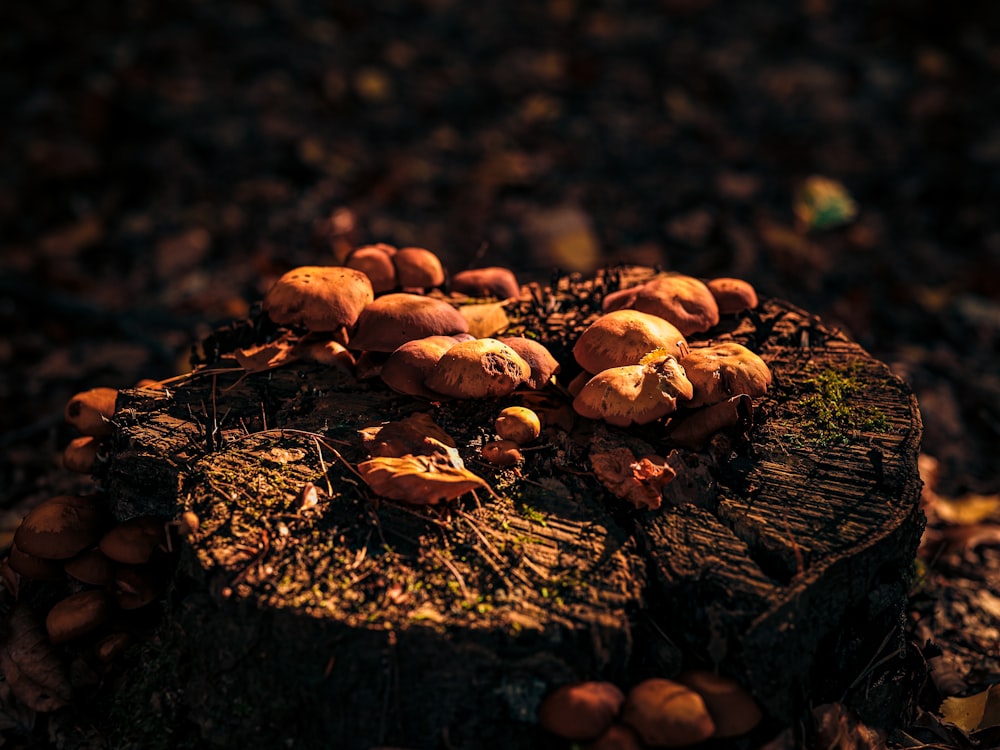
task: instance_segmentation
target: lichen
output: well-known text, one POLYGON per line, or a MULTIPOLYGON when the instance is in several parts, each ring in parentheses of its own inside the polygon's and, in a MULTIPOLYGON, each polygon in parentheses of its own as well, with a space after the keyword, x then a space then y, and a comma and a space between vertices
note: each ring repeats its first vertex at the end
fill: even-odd
POLYGON ((864 402, 864 384, 858 376, 861 367, 860 363, 854 363, 842 368, 827 368, 804 380, 803 384, 812 391, 799 401, 805 410, 804 425, 815 438, 816 443, 822 446, 850 443, 861 432, 885 432, 888 427, 888 419, 880 409, 864 402))

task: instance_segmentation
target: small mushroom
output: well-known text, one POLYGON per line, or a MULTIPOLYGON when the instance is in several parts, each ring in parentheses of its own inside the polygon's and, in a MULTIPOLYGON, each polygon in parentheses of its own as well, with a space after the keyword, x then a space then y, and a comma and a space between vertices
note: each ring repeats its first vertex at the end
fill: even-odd
POLYGON ((132 610, 146 606, 156 600, 164 588, 163 583, 155 570, 146 564, 141 566, 122 566, 117 569, 112 587, 113 593, 119 607, 124 610, 132 610))
POLYGON ((109 558, 98 549, 91 549, 64 563, 64 571, 73 578, 85 584, 97 586, 107 586, 113 581, 115 565, 109 558))
POLYGON ((313 332, 332 332, 353 327, 361 312, 374 298, 372 284, 366 275, 360 271, 342 266, 302 266, 289 271, 279 278, 263 298, 263 309, 272 321, 280 325, 302 326, 313 332))
POLYGON ((675 325, 684 336, 706 331, 719 322, 719 311, 714 296, 704 283, 693 277, 675 274, 655 278, 638 286, 609 295, 604 299, 603 308, 607 312, 627 308, 642 311, 662 318, 675 325))
POLYGON ((744 346, 733 342, 725 342, 693 349, 681 362, 687 377, 694 386, 694 394, 688 406, 692 408, 719 403, 741 394, 753 397, 765 394, 772 380, 771 372, 763 360, 744 346))
POLYGON ((10 548, 7 561, 10 569, 26 579, 41 581, 54 581, 63 579, 63 572, 61 564, 57 561, 28 554, 23 551, 14 543, 10 548))
POLYGON ((507 467, 516 465, 524 460, 523 455, 520 451, 518 442, 510 440, 498 440, 485 443, 481 449, 481 457, 487 462, 497 466, 507 467))
POLYGON ((392 257, 396 252, 396 248, 390 245, 380 243, 356 248, 345 259, 344 266, 363 272, 370 280, 375 295, 391 291, 398 286, 398 282, 396 270, 392 257))
POLYGON ((60 495, 48 499, 31 510, 22 521, 15 533, 13 541, 21 551, 34 556, 52 560, 62 560, 70 558, 96 543, 104 528, 104 514, 102 504, 95 496, 60 495))
POLYGON ((356 332, 349 342, 349 349, 390 353, 409 341, 436 335, 451 335, 468 332, 468 324, 464 317, 453 307, 443 300, 406 293, 392 293, 380 297, 367 306, 358 317, 356 332))
POLYGON ((128 633, 119 631, 110 633, 99 640, 94 647, 94 652, 97 659, 103 663, 109 663, 119 656, 130 644, 132 639, 128 633))
POLYGON ((704 741, 713 735, 715 727, 702 698, 694 691, 677 682, 660 678, 650 678, 639 683, 630 690, 622 707, 621 720, 636 730, 643 742, 654 747, 681 747, 704 741))
POLYGON ((655 315, 635 310, 625 309, 614 311, 601 316, 582 333, 574 346, 573 353, 577 362, 588 372, 597 373, 610 368, 637 364, 643 356, 654 350, 662 349, 679 359, 687 353, 688 347, 683 334, 675 325, 655 315))
POLYGON ((158 547, 166 545, 164 521, 152 516, 139 516, 120 523, 102 536, 99 545, 100 551, 113 561, 124 564, 141 564, 149 561, 158 547))
POLYGON ((459 343, 446 352, 426 381, 426 387, 440 394, 462 399, 500 397, 509 394, 530 376, 530 367, 512 348, 494 339, 487 338, 459 343))
POLYGON ((84 435, 71 440, 63 452, 62 459, 63 467, 70 471, 83 474, 91 474, 96 464, 100 446, 100 441, 96 436, 84 435))
POLYGON ((393 390, 404 395, 417 396, 433 400, 441 397, 423 384, 445 353, 460 341, 455 337, 440 335, 426 337, 407 342, 392 352, 382 366, 380 372, 381 379, 393 390))
POLYGON ((606 731, 597 738, 583 746, 583 750, 643 750, 643 745, 633 729, 626 724, 614 723, 606 731))
POLYGON ((520 287, 514 274, 510 269, 499 267, 488 267, 461 271, 452 276, 451 286, 453 290, 474 297, 494 297, 502 300, 520 296, 520 287))
POLYGON ((83 435, 102 437, 112 434, 113 426, 110 421, 114 414, 118 392, 115 388, 99 387, 78 393, 72 397, 66 405, 64 413, 65 421, 73 426, 83 435))
POLYGON ((721 402, 694 411, 683 418, 671 424, 666 436, 671 444, 692 450, 701 450, 715 434, 729 427, 740 425, 742 430, 748 430, 753 421, 753 406, 751 397, 744 393, 721 402))
POLYGON ((560 365, 545 345, 537 341, 520 336, 510 336, 497 339, 511 348, 521 356, 529 365, 531 372, 525 383, 529 389, 537 390, 543 388, 560 369, 560 365))
POLYGON ((547 695, 539 706, 538 714, 539 722, 545 729, 562 738, 577 741, 593 740, 606 732, 613 723, 626 697, 614 683, 599 681, 588 681, 563 685, 547 695))
POLYGON ((709 280, 706 284, 716 301, 720 315, 733 315, 758 306, 758 298, 754 287, 749 283, 741 279, 726 277, 720 277, 709 280))
POLYGON ((391 258, 395 266, 399 285, 405 289, 418 289, 423 290, 439 286, 445 281, 445 273, 441 263, 436 254, 424 248, 414 247, 407 247, 399 249, 391 258))
POLYGON ((45 625, 50 641, 54 644, 61 644, 86 634, 98 628, 109 619, 112 609, 111 596, 103 589, 85 591, 71 595, 54 605, 46 617, 45 625))
POLYGON ((677 682, 693 690, 701 696, 715 725, 714 738, 728 738, 747 734, 762 721, 762 711, 752 696, 736 680, 705 670, 690 670, 680 674, 677 678, 677 682))
POLYGON ((534 440, 540 435, 541 425, 538 415, 529 408, 517 406, 512 406, 502 409, 495 422, 496 433, 503 440, 509 440, 521 446, 534 440))

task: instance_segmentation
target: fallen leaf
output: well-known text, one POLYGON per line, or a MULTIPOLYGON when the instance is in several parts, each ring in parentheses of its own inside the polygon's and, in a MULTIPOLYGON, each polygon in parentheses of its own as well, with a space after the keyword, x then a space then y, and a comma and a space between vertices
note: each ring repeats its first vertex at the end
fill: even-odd
POLYGON ((469 325, 468 333, 478 338, 487 338, 507 329, 510 323, 509 319, 505 311, 503 303, 482 303, 478 304, 462 305, 457 308, 469 325))
POLYGON ((271 370, 292 363, 299 358, 298 354, 295 349, 295 344, 290 335, 285 335, 269 343, 238 349, 233 353, 240 366, 249 373, 256 373, 271 370))
POLYGON ((997 517, 1000 510, 1000 495, 990 495, 968 494, 957 498, 950 498, 938 495, 933 507, 933 511, 937 518, 947 523, 959 525, 969 525, 978 524, 991 518, 997 517))
POLYGON ((815 747, 820 747, 826 750, 886 750, 886 736, 881 732, 863 724, 852 710, 839 703, 830 703, 818 706, 812 711, 816 724, 816 740, 815 747))
POLYGON ((1000 726, 1000 685, 994 685, 979 693, 964 697, 948 697, 942 702, 940 710, 943 720, 954 725, 968 733, 1000 726))
POLYGON ((493 493, 488 484, 482 479, 468 470, 454 466, 445 455, 408 455, 400 457, 378 457, 359 463, 357 469, 366 483, 379 496, 418 505, 434 504, 441 501, 455 499, 468 492, 481 488, 493 493))
MULTIPOLYGON (((431 455, 437 453, 443 453, 450 456, 456 447, 456 442, 425 413, 417 412, 401 420, 380 425, 360 429, 364 446, 372 457, 402 457, 408 455, 431 455)), ((458 468, 464 466, 459 458, 458 468)))
POLYGON ((662 500, 662 488, 675 478, 676 473, 665 461, 662 457, 652 454, 636 457, 631 450, 625 447, 618 447, 606 451, 594 450, 590 453, 591 466, 601 483, 616 496, 630 502, 638 508, 656 509, 660 507, 662 500))
POLYGON ((857 217, 857 205, 842 183, 832 179, 820 176, 813 176, 806 179, 795 193, 793 204, 793 210, 800 223, 808 230, 825 230, 848 224, 857 217))
POLYGON ((44 627, 39 623, 26 605, 18 603, 8 619, 9 634, 0 651, 0 668, 15 697, 26 706, 38 712, 54 711, 67 705, 71 696, 71 688, 67 671, 48 639, 44 627))

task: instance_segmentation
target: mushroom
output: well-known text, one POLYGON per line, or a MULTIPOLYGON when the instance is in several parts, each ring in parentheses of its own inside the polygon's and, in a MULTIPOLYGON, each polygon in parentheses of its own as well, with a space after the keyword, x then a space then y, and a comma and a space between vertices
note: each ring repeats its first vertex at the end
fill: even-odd
POLYGON ((166 543, 164 521, 152 516, 139 516, 120 523, 102 536, 99 545, 100 551, 110 559, 116 562, 126 564, 141 564, 149 561, 155 550, 166 543))
POLYGON ((344 266, 363 272, 369 278, 375 295, 391 291, 398 286, 398 282, 396 270, 392 257, 397 252, 395 247, 382 243, 368 245, 356 248, 345 259, 344 266))
POLYGON ((426 386, 437 393, 456 398, 476 398, 499 397, 509 394, 530 376, 530 367, 512 348, 494 339, 485 338, 460 343, 449 349, 441 358, 437 366, 426 380, 426 386))
POLYGON ((289 271, 279 278, 266 294, 263 301, 263 309, 272 321, 280 325, 301 326, 315 332, 333 332, 343 328, 352 329, 362 310, 374 299, 372 284, 366 275, 360 271, 342 266, 302 266, 289 271))
POLYGON ((391 258, 395 266, 399 285, 405 289, 426 289, 439 286, 445 281, 445 273, 439 258, 432 252, 424 248, 414 247, 406 247, 398 250, 391 258))
POLYGON ((497 338, 516 352, 530 365, 531 373, 525 383, 530 389, 537 390, 543 388, 560 369, 560 365, 545 346, 540 342, 520 336, 512 336, 497 338))
POLYGON ((772 376, 766 364, 755 354, 745 347, 734 342, 725 342, 694 349, 680 361, 694 388, 694 394, 688 406, 692 408, 721 402, 741 394, 746 394, 752 397, 763 395, 772 381, 772 376))
POLYGON ((520 287, 515 276, 511 270, 503 267, 488 267, 461 271, 452 276, 451 286, 454 291, 476 297, 494 297, 500 299, 507 299, 520 296, 520 287))
POLYGON ((513 406, 502 409, 495 422, 496 433, 503 440, 508 440, 520 445, 530 442, 540 436, 541 426, 540 419, 534 411, 525 407, 513 406))
POLYGON ((61 644, 79 637, 96 629, 102 625, 109 619, 112 609, 111 597, 106 590, 90 590, 68 596, 52 607, 46 618, 45 625, 50 641, 54 644, 61 644))
POLYGON ((745 394, 740 394, 724 401, 694 411, 682 419, 671 424, 666 437, 671 444, 692 450, 701 450, 717 432, 740 424, 743 431, 749 430, 753 419, 753 406, 751 397, 745 394))
POLYGON ((94 652, 97 659, 103 663, 108 663, 112 661, 126 649, 131 642, 131 636, 125 632, 118 631, 110 633, 99 640, 94 647, 94 652))
POLYGON ((606 732, 613 723, 626 697, 614 683, 599 681, 588 681, 563 685, 547 695, 539 705, 538 714, 539 722, 545 729, 562 738, 575 741, 593 740, 606 732))
POLYGON ((435 335, 451 335, 468 332, 468 324, 464 317, 453 307, 443 300, 406 293, 392 293, 380 297, 365 308, 358 318, 356 332, 349 342, 349 349, 391 353, 406 342, 435 335))
POLYGON ((622 708, 621 720, 636 731, 645 744, 657 747, 680 747, 704 741, 713 735, 715 726, 701 697, 694 691, 677 682, 660 678, 650 678, 639 683, 630 690, 622 708))
POLYGON ((749 732, 762 721, 762 711, 752 696, 736 680, 705 670, 690 670, 680 674, 677 678, 677 682, 693 690, 701 696, 715 725, 714 738, 726 738, 739 736, 749 732))
POLYGON ((583 746, 583 750, 643 750, 643 745, 633 729, 627 725, 616 723, 610 726, 606 731, 597 738, 583 746))
POLYGON ((73 578, 83 583, 96 586, 107 586, 113 581, 115 565, 108 557, 96 548, 87 551, 68 561, 64 565, 65 572, 73 578))
POLYGON ((10 569, 23 577, 31 580, 46 581, 61 580, 64 576, 61 564, 57 561, 36 556, 23 552, 16 544, 12 544, 7 560, 10 569))
POLYGON ((481 447, 481 455, 484 460, 494 465, 506 467, 516 465, 524 460, 523 455, 520 451, 518 442, 510 440, 498 440, 488 442, 481 447))
POLYGON ((662 318, 674 324, 684 336, 706 331, 719 322, 719 309, 714 297, 704 282, 689 276, 677 274, 657 277, 638 286, 610 294, 604 299, 603 309, 608 312, 625 308, 639 310, 662 318))
POLYGON ((622 309, 602 315, 580 335, 573 349, 574 358, 587 372, 596 373, 615 367, 637 364, 642 357, 653 350, 664 349, 678 359, 682 358, 689 350, 684 336, 676 326, 660 317, 636 310, 622 309))
POLYGON ((295 354, 303 360, 334 368, 348 375, 354 374, 356 362, 353 356, 347 348, 335 340, 303 340, 295 348, 295 354))
POLYGON ((63 560, 73 557, 96 542, 102 533, 104 516, 102 505, 96 496, 82 496, 60 495, 48 499, 31 510, 22 521, 15 533, 13 542, 21 551, 34 556, 52 560, 63 560))
POLYGON ((436 366, 441 358, 448 350, 460 341, 454 336, 436 335, 413 340, 405 343, 392 352, 381 367, 380 374, 383 381, 393 390, 399 393, 431 399, 438 399, 440 394, 436 394, 425 386, 424 382, 436 366))
POLYGON ((65 421, 73 426, 83 435, 102 437, 112 434, 113 426, 110 421, 114 413, 118 392, 115 388, 99 387, 78 393, 72 397, 66 405, 64 412, 65 421))
POLYGON ((100 445, 98 437, 90 435, 85 435, 72 439, 63 452, 62 459, 63 467, 70 471, 83 474, 88 474, 92 473, 97 460, 100 445))
POLYGON ((623 427, 633 424, 644 424, 676 412, 678 399, 684 400, 691 391, 691 386, 675 359, 668 355, 659 355, 638 364, 607 369, 592 377, 578 393, 573 402, 574 410, 582 416, 593 419, 602 419, 610 424, 623 427))
POLYGON ((163 584, 154 570, 147 566, 122 566, 117 569, 112 587, 115 598, 120 608, 126 610, 138 609, 155 601, 163 589, 163 584))
POLYGON ((725 277, 708 280, 706 284, 716 301, 720 315, 732 315, 758 306, 758 298, 755 290, 752 285, 741 279, 725 277))

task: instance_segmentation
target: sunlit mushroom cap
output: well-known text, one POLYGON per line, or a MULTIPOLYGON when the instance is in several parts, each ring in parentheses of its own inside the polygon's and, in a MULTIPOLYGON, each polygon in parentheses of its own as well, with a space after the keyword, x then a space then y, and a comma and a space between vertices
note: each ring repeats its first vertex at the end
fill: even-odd
POLYGON ((573 408, 579 415, 592 419, 601 419, 613 425, 624 427, 634 424, 645 424, 675 412, 677 408, 677 398, 661 392, 658 375, 642 365, 636 364, 604 370, 593 377, 585 384, 573 401, 573 408))
POLYGON ((564 739, 582 741, 593 739, 604 733, 613 723, 625 699, 621 690, 614 683, 599 681, 588 681, 561 686, 546 696, 540 704, 538 712, 539 723, 547 730, 564 739))
POLYGON ((528 443, 539 437, 541 429, 541 423, 538 415, 531 409, 520 406, 511 406, 501 410, 494 424, 498 436, 503 440, 509 440, 521 445, 528 443))
POLYGON ((378 244, 359 247, 352 251, 345 260, 345 266, 363 272, 369 279, 375 294, 379 294, 393 290, 398 284, 396 269, 392 259, 397 249, 389 245, 378 244))
POLYGON ((505 299, 520 296, 520 287, 514 274, 511 270, 503 267, 487 267, 461 271, 453 275, 451 285, 454 291, 476 297, 495 297, 499 299, 505 299))
POLYGON ((698 693, 704 702, 715 725, 714 737, 721 738, 735 737, 747 733, 759 724, 762 719, 762 711, 752 696, 739 683, 732 679, 707 670, 689 670, 677 676, 677 681, 698 693))
POLYGON ((425 337, 404 343, 389 355, 381 368, 380 375, 383 381, 393 390, 399 393, 431 399, 438 398, 440 394, 436 394, 423 384, 445 353, 460 341, 454 336, 437 335, 425 337))
POLYGON ((54 644, 64 643, 97 629, 107 621, 112 611, 112 599, 106 590, 90 590, 71 595, 54 605, 47 615, 45 625, 50 641, 54 644))
POLYGON ((709 280, 705 283, 716 300, 720 315, 732 315, 758 306, 758 299, 755 289, 751 284, 741 279, 726 277, 720 277, 709 280))
POLYGON ((15 533, 14 542, 20 550, 30 555, 47 559, 60 560, 71 558, 97 541, 104 529, 104 514, 102 504, 95 496, 58 495, 45 501, 31 510, 25 517, 15 533))
POLYGON ((350 329, 355 323, 364 307, 374 299, 374 292, 368 276, 358 270, 342 266, 304 266, 287 271, 268 291, 263 300, 263 309, 274 322, 280 325, 302 326, 311 331, 335 331, 343 327, 350 329))
POLYGON ((719 322, 719 309, 714 297, 704 282, 689 276, 679 275, 669 275, 655 278, 643 284, 606 297, 603 304, 604 311, 629 308, 657 316, 674 324, 684 336, 705 331, 719 322))
POLYGON ((766 364, 758 356, 742 345, 731 341, 694 349, 680 361, 694 388, 694 394, 688 406, 695 407, 718 403, 737 395, 746 394, 753 397, 763 395, 772 381, 771 373, 766 364))
POLYGON ((531 373, 525 384, 530 388, 536 390, 542 388, 549 382, 550 378, 560 370, 560 366, 558 362, 544 345, 537 341, 520 336, 498 337, 498 340, 515 350, 529 365, 531 373))
POLYGON ((391 293, 378 298, 364 309, 358 319, 356 332, 348 344, 350 349, 383 352, 392 352, 409 341, 436 335, 451 335, 468 332, 468 322, 452 305, 439 299, 406 293, 391 293))
POLYGON ((660 678, 650 678, 639 683, 630 690, 623 705, 621 719, 635 730, 647 745, 657 747, 681 747, 698 743, 711 737, 715 729, 714 724, 701 697, 694 691, 676 682, 660 678))
POLYGON ((530 377, 530 366, 510 347, 495 339, 486 338, 460 343, 451 348, 444 354, 426 382, 427 387, 440 394, 462 399, 506 396, 530 377))
POLYGON ((109 420, 113 417, 118 393, 117 389, 102 387, 98 387, 75 394, 67 403, 64 412, 65 421, 73 426, 83 435, 103 437, 112 434, 113 426, 109 420))
POLYGON ((684 336, 676 326, 660 317, 636 310, 622 309, 602 315, 580 335, 573 349, 575 360, 588 372, 597 373, 610 368, 637 364, 644 355, 656 349, 662 349, 679 359, 687 352, 687 344, 684 336))
POLYGON ((425 289, 441 285, 445 279, 445 273, 442 265, 436 254, 424 248, 414 247, 406 247, 398 250, 392 257, 396 270, 398 284, 404 288, 418 288, 425 289))

